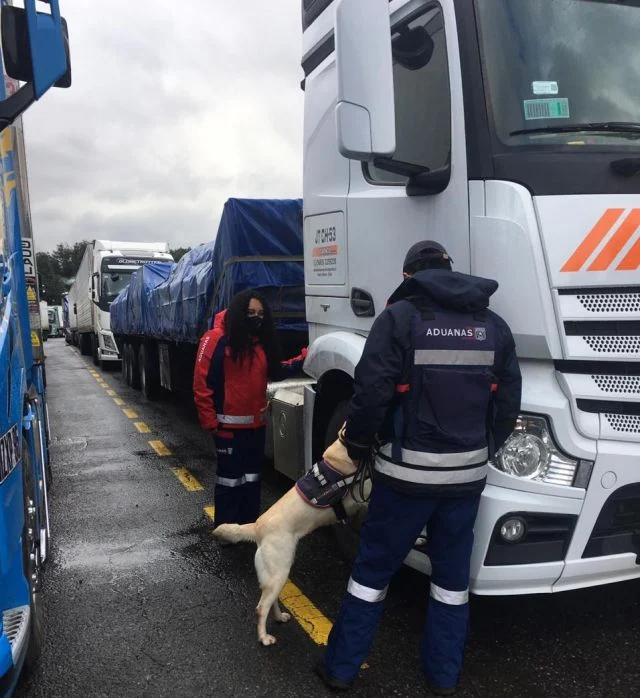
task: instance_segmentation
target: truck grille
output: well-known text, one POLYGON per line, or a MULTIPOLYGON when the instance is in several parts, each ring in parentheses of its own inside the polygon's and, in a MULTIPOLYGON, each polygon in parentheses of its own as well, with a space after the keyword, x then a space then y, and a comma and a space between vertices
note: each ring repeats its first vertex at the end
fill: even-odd
POLYGON ((612 429, 617 432, 631 434, 640 434, 640 416, 633 415, 613 414, 604 413, 604 417, 612 429))
POLYGON ((603 354, 636 354, 640 352, 640 337, 628 336, 583 336, 583 339, 591 349, 595 352, 603 354))
POLYGON ((640 313, 640 292, 632 291, 633 292, 603 293, 583 293, 577 295, 577 299, 582 306, 588 311, 595 313, 610 313, 614 312, 619 313, 631 312, 640 313))
POLYGON ((627 395, 640 395, 640 376, 627 376, 602 374, 602 375, 596 374, 591 376, 592 379, 601 391, 607 393, 613 393, 627 395))
POLYGON ((556 301, 564 333, 563 340, 564 361, 555 362, 557 370, 563 373, 573 399, 573 405, 581 430, 589 437, 640 442, 640 286, 628 287, 586 288, 562 289, 557 291, 556 301), (580 416, 580 411, 599 415, 599 420, 580 416))

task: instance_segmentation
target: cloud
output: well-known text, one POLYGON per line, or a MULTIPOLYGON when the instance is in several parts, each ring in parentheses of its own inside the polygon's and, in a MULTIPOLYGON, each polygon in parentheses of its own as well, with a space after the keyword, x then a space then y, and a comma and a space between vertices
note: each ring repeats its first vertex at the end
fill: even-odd
POLYGON ((62 10, 69 24, 73 79, 70 90, 52 90, 24 116, 32 213, 37 248, 51 250, 58 243, 83 239, 166 240, 173 246, 196 244, 213 239, 225 199, 232 197, 301 197, 303 94, 299 88, 301 31, 299 6, 289 0, 246 3, 212 0, 135 2, 111 0, 99 14, 86 0, 61 0, 62 10))

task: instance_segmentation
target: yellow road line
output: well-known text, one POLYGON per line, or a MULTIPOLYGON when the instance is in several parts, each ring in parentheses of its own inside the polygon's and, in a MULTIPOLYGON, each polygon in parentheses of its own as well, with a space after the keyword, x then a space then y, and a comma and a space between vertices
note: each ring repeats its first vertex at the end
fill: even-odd
POLYGON ((109 387, 107 383, 103 380, 99 378, 96 379, 101 388, 102 387, 107 388, 109 387))
POLYGON ((148 442, 149 444, 159 456, 171 456, 172 453, 161 440, 153 440, 148 442))
POLYGON ((147 424, 143 422, 134 422, 134 425, 139 432, 142 433, 149 433, 152 431, 151 430, 147 424))
POLYGON ((125 402, 122 398, 116 397, 112 399, 113 400, 115 404, 121 406, 125 404, 125 402))
POLYGON ((332 627, 332 623, 303 593, 294 583, 288 580, 285 585, 280 595, 280 599, 292 615, 312 639, 319 645, 326 645, 332 627))
POLYGON ((110 389, 106 391, 109 396, 113 397, 117 397, 117 393, 114 390, 110 389))
POLYGON ((204 507, 204 513, 213 521, 214 521, 215 515, 215 507, 212 505, 208 505, 204 507))
POLYGON ((199 482, 189 471, 189 470, 183 467, 178 467, 176 468, 172 468, 172 470, 176 476, 187 490, 192 492, 199 491, 203 491, 204 487, 199 482))
POLYGON ((132 409, 128 408, 124 408, 126 409, 123 409, 123 412, 128 418, 133 419, 137 419, 139 415, 132 409))

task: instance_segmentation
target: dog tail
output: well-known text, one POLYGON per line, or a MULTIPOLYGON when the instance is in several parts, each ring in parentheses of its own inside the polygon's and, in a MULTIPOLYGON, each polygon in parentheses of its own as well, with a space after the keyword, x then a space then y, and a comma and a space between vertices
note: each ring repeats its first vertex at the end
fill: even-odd
POLYGON ((213 532, 213 536, 222 540, 228 543, 251 542, 256 542, 256 536, 255 523, 246 524, 242 525, 233 523, 235 524, 220 524, 213 532))

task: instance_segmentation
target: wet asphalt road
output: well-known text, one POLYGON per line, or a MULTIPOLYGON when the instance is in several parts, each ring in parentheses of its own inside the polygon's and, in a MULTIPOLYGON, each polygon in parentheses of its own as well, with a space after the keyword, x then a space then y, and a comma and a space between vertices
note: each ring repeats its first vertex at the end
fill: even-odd
MULTIPOLYGON (((259 595, 253 567, 253 545, 220 548, 210 537, 211 525, 202 508, 213 503, 212 465, 207 439, 200 433, 192 406, 167 400, 148 404, 113 371, 102 374, 108 388, 101 387, 89 372, 92 363, 58 338, 46 343, 54 480, 51 501, 53 552, 45 577, 45 600, 48 629, 42 660, 34 675, 25 678, 15 695, 56 697, 89 696, 329 696, 310 669, 321 649, 295 620, 274 629, 279 643, 265 649, 256 642, 254 609, 259 595), (185 465, 204 487, 204 491, 188 492, 171 470, 185 465), (160 458, 149 445, 149 439, 161 439, 174 455, 160 458), (133 422, 145 422, 153 433, 139 434, 133 422), (134 409, 139 419, 127 418, 122 408, 134 409)), ((470 639, 458 696, 464 697, 628 697, 640 693, 640 581, 558 595, 503 598, 473 597, 470 639)), ((349 696, 427 696, 418 661, 418 645, 426 604, 427 580, 416 572, 404 568, 391 585, 383 621, 366 668, 349 696)), ((327 531, 318 531, 302 541, 290 578, 328 618, 334 618, 349 575, 327 531)), ((263 496, 265 508, 284 492, 289 484, 271 471, 266 474, 263 496)))

